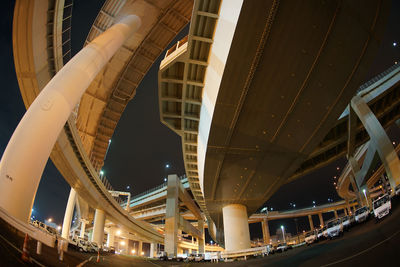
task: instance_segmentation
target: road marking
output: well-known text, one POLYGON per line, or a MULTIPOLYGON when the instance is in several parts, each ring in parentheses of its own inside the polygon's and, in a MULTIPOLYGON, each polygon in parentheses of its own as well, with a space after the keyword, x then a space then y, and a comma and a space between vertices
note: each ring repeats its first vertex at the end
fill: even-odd
MULTIPOLYGON (((9 245, 15 249, 20 253, 22 254, 22 250, 21 250, 15 246, 9 241, 4 237, 1 234, 0 236, 8 245, 9 245)), ((45 267, 46 267, 46 266, 42 264, 33 258, 31 257, 29 257, 32 261, 40 266, 45 267)))
POLYGON ((381 241, 373 246, 368 248, 353 255, 337 261, 320 266, 322 267, 330 266, 332 265, 343 262, 358 256, 366 252, 371 250, 389 240, 399 233, 400 231, 399 229, 398 231, 394 233, 394 234, 387 238, 381 241))
POLYGON ((154 265, 157 266, 161 267, 161 265, 159 265, 155 263, 154 263, 150 260, 146 260, 146 262, 149 262, 154 265))
POLYGON ((92 260, 91 259, 94 257, 92 255, 90 258, 82 262, 78 265, 75 267, 81 267, 88 262, 92 260))

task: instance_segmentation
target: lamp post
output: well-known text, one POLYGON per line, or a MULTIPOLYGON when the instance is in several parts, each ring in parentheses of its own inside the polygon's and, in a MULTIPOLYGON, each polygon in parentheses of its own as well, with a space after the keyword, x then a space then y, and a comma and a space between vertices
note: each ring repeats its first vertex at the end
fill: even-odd
POLYGON ((366 189, 365 188, 361 191, 363 191, 365 197, 366 203, 367 206, 368 204, 368 200, 366 194, 366 189))
POLYGON ((283 242, 286 243, 285 234, 285 230, 283 225, 281 225, 282 232, 283 238, 283 242))

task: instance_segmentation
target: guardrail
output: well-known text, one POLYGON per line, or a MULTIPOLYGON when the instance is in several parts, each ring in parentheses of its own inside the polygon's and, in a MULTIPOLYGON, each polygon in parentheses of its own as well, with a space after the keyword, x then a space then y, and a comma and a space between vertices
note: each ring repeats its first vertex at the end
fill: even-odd
POLYGON ((381 79, 390 73, 397 68, 400 68, 400 65, 396 64, 395 64, 383 72, 375 76, 371 79, 365 83, 361 85, 357 91, 357 94, 368 87, 381 79))
POLYGON ((21 232, 27 234, 32 238, 50 247, 54 247, 55 243, 56 237, 37 228, 33 226, 26 222, 24 222, 7 213, 1 206, 0 209, 0 216, 3 220, 16 229, 21 232))

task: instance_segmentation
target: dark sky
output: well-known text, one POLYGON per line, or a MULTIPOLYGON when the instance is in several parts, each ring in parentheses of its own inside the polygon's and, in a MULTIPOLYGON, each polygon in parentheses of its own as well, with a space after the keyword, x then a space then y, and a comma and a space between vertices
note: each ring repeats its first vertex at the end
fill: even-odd
MULTIPOLYGON (((130 186, 130 191, 134 195, 158 185, 163 182, 163 178, 166 174, 165 166, 168 162, 171 166, 167 173, 184 174, 180 137, 160 123, 158 105, 157 72, 161 58, 153 66, 137 90, 136 96, 128 105, 120 121, 112 138, 112 142, 105 162, 104 171, 115 189, 126 190, 126 185, 130 186)), ((0 54, 1 58, 0 69, 2 84, 2 96, 0 100, 0 155, 2 155, 7 143, 25 110, 16 78, 12 53, 12 20, 14 1, 5 1, 1 10, 0 25, 1 29, 0 42, 0 54)), ((284 186, 265 204, 275 210, 290 209, 290 203, 296 203, 296 207, 304 207, 311 206, 313 199, 318 204, 328 203, 328 198, 339 200, 333 185, 333 176, 339 174, 335 167, 343 167, 347 161, 342 159, 290 184, 284 186)), ((69 192, 69 187, 50 160, 45 169, 34 204, 34 215, 41 220, 51 217, 61 225, 69 192)), ((400 59, 399 46, 394 47, 392 42, 400 42, 400 1, 393 1, 387 29, 380 51, 365 81, 388 68, 400 59)), ((79 51, 96 16, 104 1, 96 0, 74 0, 72 23, 72 50, 73 54, 79 51)), ((283 223, 291 232, 296 233, 295 223, 293 219, 270 222, 271 235, 283 223)), ((250 226, 252 237, 262 237, 259 224, 250 226)), ((400 134, 400 129, 393 127, 389 135, 398 142, 400 134)), ((307 218, 299 218, 298 223, 300 231, 308 227, 307 218)), ((187 34, 188 28, 186 27, 173 43, 180 39, 187 34)), ((326 214, 323 218, 327 219, 331 214, 326 214)), ((166 54, 162 52, 161 59, 166 54)))

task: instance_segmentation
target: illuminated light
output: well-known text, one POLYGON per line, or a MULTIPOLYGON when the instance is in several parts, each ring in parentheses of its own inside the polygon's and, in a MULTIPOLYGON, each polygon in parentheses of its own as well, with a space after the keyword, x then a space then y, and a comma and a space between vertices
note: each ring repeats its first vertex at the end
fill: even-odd
POLYGON ((393 141, 392 144, 395 145, 395 141, 393 141))
POLYGON ((366 189, 364 189, 362 190, 364 194, 366 193, 366 189))
POLYGON ((109 139, 109 143, 111 143, 111 139, 109 139))
POLYGON ((393 46, 396 47, 397 45, 397 43, 395 42, 393 42, 393 46))
POLYGON ((52 222, 52 218, 50 218, 49 217, 48 222, 52 222))
POLYGON ((336 177, 338 176, 334 176, 334 179, 338 178, 336 177))
POLYGON ((130 186, 129 185, 125 188, 130 189, 130 186))
POLYGON ((144 252, 141 252, 141 255, 144 255, 144 252))
POLYGON ((121 233, 121 230, 117 230, 116 233, 118 235, 122 234, 121 233))
POLYGON ((165 167, 168 168, 171 166, 168 164, 166 164, 165 167))
POLYGON ((338 167, 335 169, 339 170, 341 168, 338 167))
POLYGON ((133 255, 135 253, 135 249, 132 249, 131 252, 133 255))
POLYGON ((120 244, 123 246, 126 244, 125 241, 121 241, 120 244))
POLYGON ((104 175, 104 171, 102 169, 100 172, 100 175, 104 175))
POLYGON ((394 62, 397 66, 398 62, 397 61, 394 62))
POLYGON ((164 178, 164 182, 167 182, 167 178, 164 178))
POLYGON ((61 226, 57 226, 57 229, 60 230, 61 230, 61 226))

